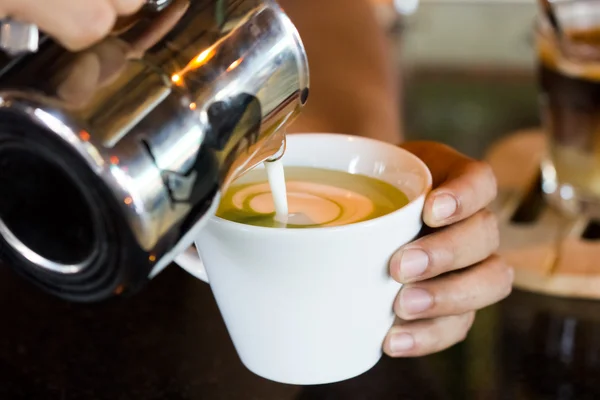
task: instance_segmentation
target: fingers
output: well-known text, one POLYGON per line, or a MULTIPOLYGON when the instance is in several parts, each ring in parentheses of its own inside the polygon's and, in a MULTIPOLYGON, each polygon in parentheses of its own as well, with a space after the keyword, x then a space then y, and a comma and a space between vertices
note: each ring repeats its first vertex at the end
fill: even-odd
POLYGON ((459 163, 459 167, 450 174, 445 182, 431 192, 426 201, 423 213, 424 222, 431 227, 441 227, 468 218, 478 211, 484 208, 496 197, 497 191, 496 179, 490 167, 482 162, 470 160, 459 163))
POLYGON ((497 250, 499 243, 498 227, 495 217, 484 208, 495 198, 497 191, 495 175, 487 164, 471 159, 444 145, 428 142, 412 142, 402 146, 425 161, 432 174, 434 190, 426 198, 423 213, 423 221, 431 228, 446 227, 415 241, 400 249, 391 259, 390 272, 394 279, 404 284, 398 295, 394 305, 395 314, 406 322, 391 329, 384 344, 385 352, 392 356, 419 356, 440 351, 464 339, 473 322, 474 312, 507 297, 511 291, 514 274, 513 270, 498 256, 489 256, 497 250))
POLYGON ((128 15, 133 14, 139 10, 146 2, 146 0, 110 0, 117 15, 128 15))
POLYGON ((35 24, 42 31, 53 37, 69 50, 75 51, 88 47, 102 39, 111 31, 118 15, 134 12, 142 6, 145 0, 105 0, 83 1, 61 0, 9 0, 6 4, 6 9, 2 10, 4 14, 19 20, 35 24))
POLYGON ((403 147, 412 152, 423 160, 427 165, 432 173, 434 190, 430 193, 426 200, 423 212, 423 220, 429 227, 439 227, 448 225, 467 218, 488 205, 496 197, 497 191, 496 179, 490 166, 485 163, 471 159, 449 147, 438 143, 426 142, 416 142, 412 143, 406 143, 403 147))
POLYGON ((438 352, 448 348, 455 344, 464 340, 473 323, 475 315, 474 310, 460 315, 404 323, 391 328, 384 342, 383 348, 385 353, 392 357, 413 357, 422 356, 438 352))
POLYGON ((16 6, 9 10, 10 15, 20 20, 36 24, 40 29, 56 39, 70 50, 79 50, 99 40, 109 32, 115 22, 116 14, 111 3, 106 0, 85 1, 57 0, 38 1, 34 0, 12 0, 16 6))
POLYGON ((417 240, 400 249, 392 258, 390 264, 390 273, 395 280, 402 283, 408 283, 427 279, 475 264, 487 258, 497 250, 499 245, 499 232, 496 217, 489 210, 482 210, 470 218, 417 240))
POLYGON ((394 311, 401 318, 405 320, 411 320, 463 314, 468 311, 481 309, 502 299, 509 295, 511 291, 514 272, 502 259, 496 256, 492 256, 483 262, 464 270, 424 281, 405 285, 401 289, 394 305, 394 311))

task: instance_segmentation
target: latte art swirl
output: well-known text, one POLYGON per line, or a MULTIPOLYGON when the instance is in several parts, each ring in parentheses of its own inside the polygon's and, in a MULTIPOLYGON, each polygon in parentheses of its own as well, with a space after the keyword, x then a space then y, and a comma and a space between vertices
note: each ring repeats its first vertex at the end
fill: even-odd
MULTIPOLYGON (((375 209, 374 202, 365 196, 347 189, 316 183, 300 181, 292 181, 286 183, 289 215, 287 223, 293 225, 308 225, 331 226, 345 225, 365 220, 375 209)), ((232 202, 234 207, 240 211, 248 211, 261 214, 274 214, 275 208, 272 193, 268 183, 256 183, 245 187, 233 195, 232 202)))
POLYGON ((392 184, 371 177, 339 171, 308 167, 286 167, 284 169, 284 180, 272 179, 276 187, 273 192, 264 169, 252 170, 236 181, 223 196, 217 212, 217 217, 244 224, 274 228, 310 228, 342 226, 369 220, 388 214, 402 207, 408 203, 406 195, 392 184), (280 215, 283 210, 287 215, 277 217, 275 208, 274 195, 280 200, 287 198, 287 207, 278 205, 280 215), (277 185, 284 181, 285 192, 277 185))

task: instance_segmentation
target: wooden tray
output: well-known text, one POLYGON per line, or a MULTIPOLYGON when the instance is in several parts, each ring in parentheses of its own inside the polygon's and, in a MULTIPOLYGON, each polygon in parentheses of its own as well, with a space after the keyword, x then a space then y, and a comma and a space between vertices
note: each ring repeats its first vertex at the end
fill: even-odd
POLYGON ((501 247, 499 252, 515 267, 515 287, 529 291, 564 297, 596 299, 600 299, 600 224, 583 217, 570 217, 563 215, 546 204, 541 193, 539 178, 539 166, 546 149, 545 135, 538 129, 516 132, 495 144, 488 153, 486 159, 492 166, 498 179, 499 189, 498 198, 490 207, 498 215, 501 238, 501 247))

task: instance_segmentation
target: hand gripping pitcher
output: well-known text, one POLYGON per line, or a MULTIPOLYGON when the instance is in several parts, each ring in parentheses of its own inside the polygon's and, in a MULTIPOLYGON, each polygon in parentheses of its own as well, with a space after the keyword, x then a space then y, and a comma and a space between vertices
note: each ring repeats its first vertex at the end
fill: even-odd
POLYGON ((82 52, 70 53, 42 35, 38 40, 36 28, 5 20, 0 45, 12 56, 3 58, 0 68, 0 258, 8 265, 46 291, 70 301, 89 302, 135 292, 191 244, 206 218, 215 213, 220 195, 233 179, 265 160, 278 159, 285 150, 284 127, 292 121, 308 97, 308 68, 305 51, 295 27, 275 2, 268 0, 152 1, 137 15, 119 20, 109 38, 82 52))

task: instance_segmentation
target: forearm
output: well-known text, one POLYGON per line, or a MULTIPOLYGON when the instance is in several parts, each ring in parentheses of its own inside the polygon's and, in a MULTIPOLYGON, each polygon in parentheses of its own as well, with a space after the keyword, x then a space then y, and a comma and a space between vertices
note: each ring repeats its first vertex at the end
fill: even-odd
POLYGON ((376 19, 371 5, 368 0, 279 0, 282 6, 298 28, 307 52, 310 71, 310 93, 308 102, 301 115, 290 128, 290 132, 332 132, 353 134, 375 138, 396 143, 401 139, 399 116, 400 110, 398 88, 386 37, 376 19))

